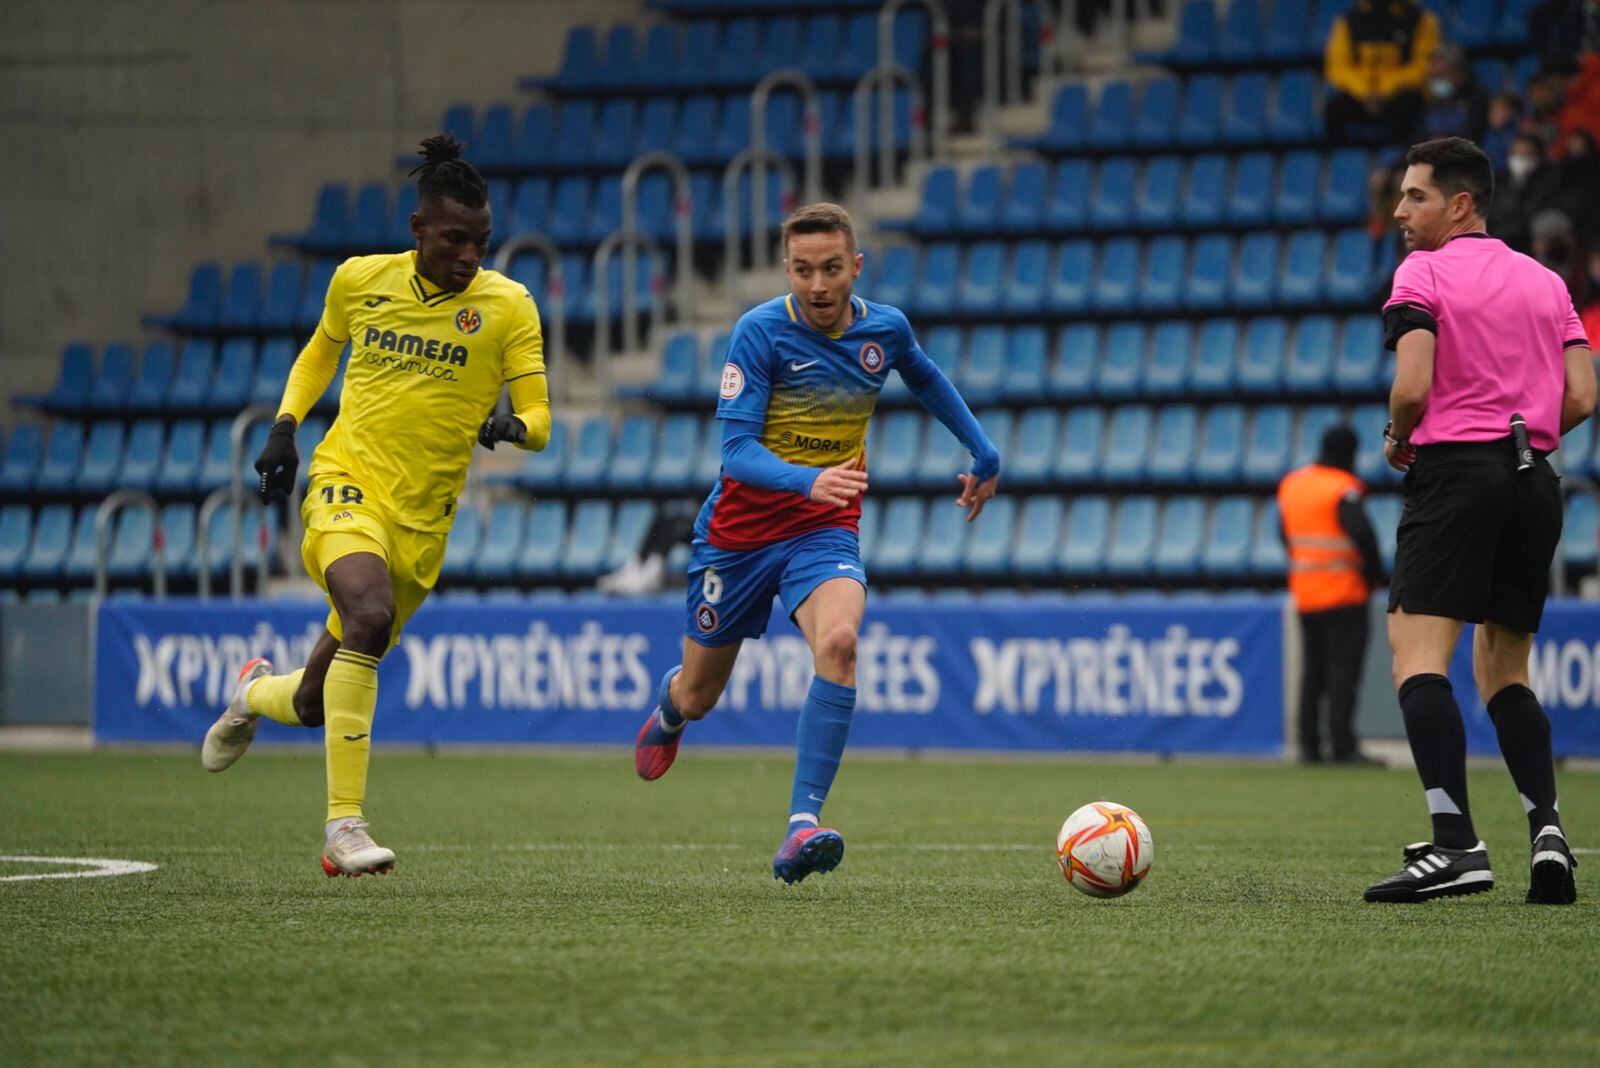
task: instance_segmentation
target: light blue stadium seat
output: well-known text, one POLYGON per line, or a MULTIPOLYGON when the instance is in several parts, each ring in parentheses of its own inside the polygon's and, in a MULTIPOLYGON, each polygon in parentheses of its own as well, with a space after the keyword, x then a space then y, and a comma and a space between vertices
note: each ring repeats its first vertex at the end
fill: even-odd
POLYGON ((1153 328, 1144 375, 1144 392, 1156 396, 1176 396, 1184 393, 1188 385, 1188 374, 1192 341, 1191 324, 1185 320, 1159 323, 1153 328))
POLYGON ((957 439, 934 418, 926 417, 924 421, 924 443, 918 455, 913 475, 915 485, 924 489, 957 489, 956 475, 969 469, 971 464, 970 455, 957 439))
POLYGON ((115 476, 118 488, 148 491, 153 488, 155 478, 165 455, 164 443, 165 433, 163 425, 155 420, 142 420, 133 424, 126 438, 125 454, 115 476))
MULTIPOLYGON (((206 434, 199 471, 195 483, 195 491, 202 493, 209 493, 230 483, 230 456, 231 420, 218 420, 211 424, 206 434)), ((255 481, 255 472, 251 470, 252 480, 245 485, 255 481)))
POLYGON ((1275 166, 1272 155, 1265 152, 1250 152, 1238 157, 1233 166, 1231 186, 1225 212, 1227 221, 1236 226, 1260 226, 1268 223, 1276 183, 1275 166))
POLYGON ((223 343, 219 356, 216 374, 205 402, 206 408, 213 412, 237 412, 247 404, 255 375, 255 344, 250 338, 232 337, 223 343))
POLYGON ((513 235, 534 232, 543 232, 547 228, 553 188, 550 180, 546 175, 521 178, 514 186, 513 206, 509 218, 508 232, 513 235))
POLYGON ((1335 353, 1332 384, 1341 393, 1367 394, 1384 386, 1387 382, 1383 366, 1385 358, 1380 320, 1373 314, 1358 314, 1345 319, 1335 353))
POLYGON ((993 324, 976 326, 969 335, 967 346, 967 361, 961 377, 961 390, 969 406, 992 404, 998 401, 1009 358, 1009 346, 1004 328, 993 324))
POLYGON ((1326 181, 1322 188, 1319 203, 1319 214, 1322 221, 1340 223, 1358 223, 1368 210, 1367 190, 1368 174, 1371 165, 1366 150, 1358 148, 1345 148, 1332 153, 1328 162, 1326 181))
POLYGON ((1143 270, 1137 300, 1138 306, 1143 310, 1156 313, 1176 310, 1181 303, 1187 256, 1187 241, 1178 235, 1162 235, 1148 240, 1145 251, 1143 270))
POLYGON ((592 212, 592 187, 588 178, 580 175, 569 175, 559 179, 555 185, 549 217, 547 236, 561 246, 571 246, 579 244, 587 233, 592 212))
POLYGON ((1576 476, 1590 475, 1595 455, 1594 442, 1594 419, 1586 421, 1563 436, 1558 449, 1553 456, 1553 463, 1563 475, 1576 476))
POLYGON ((1155 498, 1144 496, 1121 497, 1116 508, 1105 558, 1106 570, 1113 575, 1126 579, 1142 579, 1152 571, 1157 538, 1158 508, 1155 498))
POLYGON ((1046 484, 1051 477, 1060 435, 1060 421, 1056 409, 1049 407, 1033 407, 1024 411, 1017 428, 1016 449, 1010 454, 1002 454, 1007 484, 1026 487, 1046 484))
MULTIPOLYGON (((696 488, 697 463, 700 451, 701 421, 699 416, 691 414, 676 414, 666 418, 662 423, 648 482, 652 487, 680 491, 696 488)), ((712 430, 719 433, 716 421, 712 419, 712 430)))
POLYGON ((1074 323, 1062 329, 1058 337, 1055 362, 1050 366, 1047 389, 1049 396, 1056 399, 1077 399, 1092 395, 1100 356, 1100 332, 1098 327, 1088 323, 1074 323))
POLYGON ((295 331, 298 326, 298 313, 303 296, 304 282, 302 266, 296 262, 284 262, 275 265, 268 276, 267 286, 258 317, 258 326, 264 331, 286 333, 295 331))
POLYGON ((1182 105, 1176 128, 1177 139, 1182 145, 1199 146, 1214 144, 1220 141, 1222 114, 1223 81, 1218 75, 1206 74, 1192 77, 1186 82, 1182 105))
POLYGON ((992 235, 998 230, 1000 216, 1002 176, 1000 167, 995 164, 983 164, 974 169, 968 177, 964 194, 961 199, 955 221, 959 231, 971 235, 992 235))
POLYGON ((1195 361, 1191 374, 1191 385, 1197 392, 1212 394, 1232 392, 1237 378, 1238 352, 1238 325, 1234 320, 1216 319, 1204 322, 1199 332, 1195 361))
POLYGON ((1254 508, 1253 501, 1244 497, 1225 497, 1213 504, 1207 523, 1205 544, 1200 557, 1200 570, 1209 578, 1231 581, 1243 578, 1248 572, 1254 508))
POLYGON ((147 510, 140 508, 128 508, 119 512, 116 518, 107 553, 107 569, 110 580, 114 582, 141 582, 153 572, 155 519, 147 510))
POLYGON ((83 507, 78 513, 74 524, 68 551, 63 562, 62 574, 67 582, 76 585, 86 585, 94 579, 97 555, 96 532, 96 507, 83 507))
POLYGON ((712 63, 712 80, 725 88, 752 84, 759 76, 761 22, 753 17, 734 18, 724 25, 721 48, 706 59, 712 63))
POLYGON ((658 151, 671 151, 677 134, 679 102, 671 97, 651 97, 644 101, 640 110, 632 152, 634 157, 658 151))
POLYGON ((1297 468, 1314 462, 1319 454, 1322 436, 1328 430, 1345 422, 1339 409, 1330 405, 1315 405, 1302 410, 1296 424, 1294 446, 1290 462, 1291 468, 1297 468))
POLYGON ((124 402, 125 410, 138 413, 159 411, 165 408, 173 377, 175 359, 171 342, 159 341, 151 343, 145 347, 136 377, 124 402))
POLYGON ((554 79, 556 85, 568 92, 591 89, 595 85, 600 63, 599 36, 595 25, 581 24, 569 28, 561 65, 554 79))
POLYGON ((881 266, 873 266, 874 274, 867 292, 873 300, 903 308, 909 306, 916 286, 918 249, 915 245, 888 245, 881 253, 881 266))
POLYGON ((1088 225, 1089 216, 1090 192, 1093 180, 1090 164, 1083 159, 1068 159, 1060 162, 1056 167, 1044 205, 1044 229, 1057 233, 1075 233, 1088 225))
POLYGON ((1133 103, 1132 88, 1129 82, 1118 80, 1104 84, 1099 91, 1089 125, 1088 146, 1100 150, 1111 150, 1127 146, 1131 142, 1133 123, 1133 103))
POLYGON ((607 100, 598 113, 590 160, 597 165, 616 168, 624 168, 633 157, 636 139, 637 110, 633 100, 624 98, 607 100))
POLYGON ((579 430, 569 457, 564 479, 564 485, 573 490, 584 491, 596 489, 603 484, 611 456, 611 430, 609 422, 603 417, 592 417, 585 420, 579 430))
POLYGON ((71 342, 64 347, 56 380, 51 390, 42 396, 18 397, 19 400, 52 413, 67 415, 82 413, 86 410, 94 369, 93 349, 86 342, 71 342))
MULTIPOLYGON (((1393 494, 1374 494, 1366 499, 1365 508, 1377 540, 1380 554, 1386 570, 1393 569, 1397 532, 1403 506, 1402 498, 1393 494)), ((1579 532, 1575 530, 1576 525, 1570 512, 1563 533, 1563 547, 1577 547, 1579 532)), ((1587 539, 1591 548, 1595 542, 1592 535, 1587 539)))
POLYGON ((713 337, 707 348, 701 366, 696 395, 712 405, 718 395, 723 371, 728 361, 727 357, 731 338, 730 333, 719 333, 713 337))
POLYGON ((1092 194, 1089 204, 1089 218, 1094 227, 1109 231, 1123 232, 1132 226, 1134 215, 1134 199, 1139 177, 1139 165, 1133 158, 1118 156, 1103 161, 1097 170, 1092 194))
POLYGON ((76 489, 78 493, 91 496, 103 496, 117 486, 117 476, 121 468, 124 451, 124 434, 122 424, 108 421, 94 423, 91 428, 83 460, 76 479, 76 489))
POLYGON ((1296 150, 1284 156, 1280 169, 1272 215, 1275 222, 1281 226, 1308 226, 1317 219, 1318 197, 1321 180, 1322 158, 1320 153, 1312 150, 1296 150))
POLYGON ((1031 161, 1016 164, 1012 169, 1007 191, 997 222, 1000 231, 1015 236, 1029 236, 1039 232, 1045 203, 1049 169, 1044 162, 1031 161))
MULTIPOLYGON (((621 227, 622 202, 620 177, 608 175, 595 179, 591 212, 583 239, 584 246, 597 246, 621 227)), ((620 257, 612 262, 620 265, 620 257)), ((617 287, 612 285, 612 292, 617 292, 617 287)))
POLYGON ((1049 120, 1045 132, 1036 139, 1015 139, 1017 143, 1031 147, 1036 147, 1047 153, 1058 154, 1078 151, 1087 146, 1090 127, 1087 88, 1079 82, 1060 85, 1052 99, 1049 120))
POLYGON ((1178 219, 1187 227, 1200 228, 1216 225, 1222 221, 1229 193, 1229 173, 1228 158, 1215 152, 1195 156, 1190 163, 1185 180, 1178 219))
POLYGON ((267 340, 262 344, 259 358, 249 385, 245 403, 251 406, 272 406, 279 403, 291 368, 296 357, 293 341, 280 337, 267 340))
POLYGON ((1111 510, 1107 498, 1096 496, 1077 496, 1072 499, 1061 540, 1057 565, 1060 572, 1069 579, 1086 580, 1088 585, 1101 578, 1110 530, 1111 510))
POLYGON ((945 234, 955 229, 957 213, 956 207, 959 181, 957 171, 953 166, 942 165, 930 168, 924 176, 916 213, 910 220, 909 229, 919 234, 945 234))
POLYGON ((68 505, 56 504, 42 507, 36 516, 31 544, 21 569, 23 577, 30 582, 47 582, 59 579, 70 546, 74 520, 72 509, 68 505))
POLYGON ((910 296, 910 307, 915 311, 944 312, 955 304, 960 258, 960 246, 950 242, 939 242, 924 247, 918 287, 910 296))
POLYGON ((454 583, 471 583, 477 580, 477 560, 485 540, 485 521, 482 514, 477 508, 467 507, 459 510, 449 536, 441 572, 444 579, 454 583))
POLYGON ((1184 166, 1180 158, 1173 156, 1161 156, 1150 160, 1144 165, 1134 203, 1135 222, 1143 229, 1170 230, 1177 223, 1183 186, 1184 166))
POLYGON ((1144 324, 1136 322, 1119 322, 1110 326, 1106 333, 1104 350, 1098 363, 1095 391, 1098 396, 1114 399, 1127 399, 1141 393, 1146 337, 1144 324))
POLYGON ((1242 476, 1248 482, 1275 485, 1290 470, 1291 428, 1291 413, 1284 405, 1269 405, 1257 408, 1250 422, 1242 460, 1242 476))
POLYGON ((203 410, 209 398, 215 371, 216 355, 212 342, 191 339, 184 342, 180 352, 178 369, 167 399, 168 410, 181 412, 203 410))
POLYGON ((1056 568, 1065 512, 1062 498, 1055 496, 1030 497, 1023 506, 1016 527, 1016 536, 1011 558, 1011 568, 1015 574, 1031 577, 1049 576, 1056 568))
POLYGON ((1278 317, 1266 317, 1253 320, 1248 324, 1239 369, 1238 382, 1241 390, 1249 394, 1268 396, 1277 394, 1282 387, 1288 350, 1287 321, 1278 317))
POLYGON ((1278 507, 1275 499, 1268 499, 1259 506, 1256 512, 1250 555, 1250 569, 1256 580, 1285 582, 1287 556, 1282 540, 1278 507))
POLYGON ((101 355, 100 366, 87 396, 87 409, 91 412, 103 414, 114 413, 120 416, 126 409, 134 377, 134 351, 131 345, 124 343, 115 343, 106 346, 101 355))
POLYGON ((721 438, 722 426, 720 422, 712 420, 708 424, 702 437, 700 447, 697 451, 694 476, 691 485, 694 493, 709 492, 719 481, 721 473, 721 438))
MULTIPOLYGON (((363 253, 377 253, 387 250, 392 216, 387 185, 376 182, 364 185, 357 191, 344 240, 344 248, 363 253)), ((488 165, 480 155, 475 141, 474 157, 481 164, 488 165)), ((490 201, 495 202, 497 194, 492 183, 490 189, 490 201)), ((499 202, 509 206, 509 197, 500 196, 499 202)), ((413 199, 403 190, 401 196, 408 201, 413 199)), ((256 283, 259 290, 259 278, 256 283)))
POLYGON ((1132 132, 1132 143, 1147 148, 1160 148, 1173 144, 1178 107, 1179 83, 1176 78, 1160 78, 1146 82, 1140 94, 1132 132))
POLYGON ((1272 0, 1267 15, 1260 53, 1265 58, 1282 61, 1301 59, 1313 54, 1320 54, 1323 41, 1313 40, 1308 34, 1308 24, 1311 17, 1307 0, 1272 0))
POLYGON ((1202 499, 1192 496, 1181 496, 1168 499, 1161 509, 1159 528, 1153 558, 1155 572, 1163 577, 1181 579, 1194 577, 1199 570, 1200 558, 1204 542, 1206 507, 1202 499))
POLYGON ((1258 58, 1261 53, 1263 30, 1261 5, 1255 0, 1231 0, 1218 31, 1216 47, 1217 59, 1233 64, 1246 64, 1258 58))
POLYGON ((33 490, 39 494, 56 495, 68 493, 75 483, 84 457, 84 426, 78 422, 58 421, 52 425, 48 444, 33 482, 33 490))
POLYGON ((751 122, 751 100, 741 93, 724 98, 720 111, 715 146, 715 163, 725 164, 750 146, 751 122))
POLYGON ((9 495, 19 495, 31 488, 41 463, 44 450, 44 435, 40 428, 32 423, 14 426, 7 445, 4 463, 0 467, 0 492, 9 495))
MULTIPOLYGON (((1000 408, 986 408, 977 412, 976 417, 984 431, 1004 459, 1015 455, 1012 447, 1016 422, 1015 418, 1010 411, 1000 408)), ((970 454, 963 448, 961 455, 960 467, 964 469, 970 468, 972 461, 970 454)))
POLYGON ((1055 478, 1067 482, 1099 481, 1105 476, 1101 468, 1105 434, 1105 415, 1102 409, 1095 407, 1078 407, 1069 410, 1065 418, 1061 438, 1061 446, 1055 459, 1055 478))
POLYGON ((1188 308, 1198 311, 1217 311, 1226 307, 1233 259, 1233 240, 1229 235, 1212 233, 1200 236, 1195 241, 1184 288, 1183 301, 1188 308))
POLYGON ((1244 442, 1245 417, 1243 408, 1236 404, 1222 404, 1208 410, 1202 423, 1194 466, 1194 475, 1200 483, 1214 485, 1226 485, 1236 480, 1241 465, 1244 442))
POLYGON ((225 293, 223 276, 220 264, 213 262, 201 262, 193 268, 185 304, 175 315, 167 318, 166 323, 182 330, 199 331, 215 329, 219 324, 225 293))
POLYGON ((1194 64, 1210 62, 1217 57, 1217 6, 1213 0, 1186 0, 1179 12, 1179 26, 1172 53, 1171 58, 1184 63, 1194 64))
POLYGON ((1284 248, 1284 264, 1278 286, 1278 302, 1288 306, 1302 306, 1315 305, 1321 301, 1326 253, 1325 239, 1319 230, 1300 230, 1289 236, 1284 248))
POLYGON ((966 523, 966 512, 954 507, 947 509, 966 530, 962 559, 962 569, 969 574, 979 576, 990 576, 1010 573, 1013 567, 1013 553, 1017 507, 1016 498, 1003 496, 988 503, 979 519, 970 525, 966 523))
POLYGON ((1321 125, 1318 115, 1318 98, 1320 71, 1292 70, 1278 77, 1273 107, 1268 116, 1266 127, 1268 138, 1283 143, 1294 143, 1312 140, 1320 135, 1321 125))
POLYGON ((654 420, 651 416, 636 415, 625 418, 619 429, 615 447, 607 472, 607 485, 613 489, 628 490, 642 489, 648 480, 656 444, 657 428, 654 420))
MULTIPOLYGON (((673 150, 686 164, 693 166, 708 166, 716 161, 716 134, 719 104, 716 97, 702 95, 691 97, 684 102, 680 111, 676 139, 673 150)), ((719 186, 717 196, 720 201, 721 191, 719 186)))
POLYGON ((536 581, 553 579, 559 572, 567 533, 568 510, 565 502, 557 500, 539 500, 532 505, 528 513, 523 541, 517 558, 516 573, 520 579, 536 581))
POLYGON ((1318 315, 1301 319, 1294 333, 1294 338, 1288 351, 1284 374, 1284 384, 1289 392, 1295 394, 1325 394, 1330 389, 1333 369, 1334 325, 1331 317, 1318 315))
POLYGON ((1352 413, 1350 422, 1356 433, 1358 443, 1355 472, 1371 491, 1397 483, 1401 475, 1389 467, 1383 453, 1381 435, 1389 419, 1387 404, 1373 403, 1357 407, 1352 413))
POLYGON ((1114 237, 1102 243, 1097 270, 1092 282, 1091 304, 1095 310, 1105 313, 1124 313, 1133 310, 1137 290, 1140 252, 1138 239, 1128 237, 1114 237))
POLYGON ((0 508, 0 582, 13 582, 18 575, 32 542, 32 511, 26 504, 9 504, 0 508))
POLYGON ((1113 412, 1108 433, 1108 442, 1100 469, 1102 475, 1106 480, 1123 483, 1143 481, 1149 477, 1148 462, 1153 435, 1154 417, 1152 410, 1147 404, 1120 405, 1113 412))
POLYGON ((1198 446, 1198 415, 1194 406, 1187 404, 1174 404, 1162 408, 1157 415, 1148 465, 1148 476, 1152 481, 1165 484, 1182 484, 1190 480, 1198 446))
POLYGON ((1045 395, 1045 376, 1049 355, 1048 351, 1049 339, 1044 327, 1035 325, 1014 327, 1008 332, 998 394, 1000 400, 1009 403, 1022 403, 1036 401, 1045 395))
POLYGON ((882 519, 882 503, 871 495, 862 499, 861 512, 858 523, 858 548, 863 562, 869 566, 876 552, 882 519))
POLYGON ((1278 234, 1270 232, 1254 232, 1246 235, 1240 240, 1232 279, 1230 296, 1232 306, 1249 309, 1264 308, 1273 304, 1276 294, 1276 285, 1280 275, 1278 234))
POLYGON ((296 317, 296 326, 308 333, 316 327, 324 311, 327 291, 339 261, 330 259, 320 259, 313 262, 307 273, 307 277, 301 304, 296 317))
POLYGON ((591 579, 598 576, 603 569, 612 529, 612 504, 607 501, 590 499, 581 501, 574 510, 561 563, 561 573, 571 579, 591 579))
POLYGON ((567 424, 559 419, 553 421, 549 438, 543 450, 519 453, 521 461, 514 470, 498 469, 484 474, 484 481, 491 485, 514 485, 526 490, 535 496, 541 496, 558 488, 561 484, 569 436, 567 424))
POLYGON ((1075 314, 1086 310, 1089 304, 1091 281, 1094 275, 1094 243, 1084 240, 1064 241, 1058 246, 1046 293, 1046 306, 1050 311, 1060 314, 1075 314))
MULTIPOLYGON (((1226 106, 1221 116, 1221 132, 1224 140, 1235 145, 1246 145, 1260 142, 1265 135, 1270 79, 1265 73, 1249 72, 1234 76, 1228 89, 1226 106)), ((1249 0, 1233 0, 1234 5, 1249 0)))
POLYGON ((1567 499, 1564 525, 1560 547, 1561 559, 1569 566, 1588 568, 1594 567, 1597 560, 1597 545, 1600 541, 1600 511, 1595 497, 1588 493, 1576 492, 1567 499))
POLYGON ((1373 241, 1363 229, 1349 229, 1339 233, 1334 242, 1332 261, 1326 288, 1327 296, 1334 301, 1353 303, 1367 300, 1372 294, 1374 282, 1373 241))
POLYGON ((1043 309, 1046 296, 1046 284, 1050 274, 1051 248, 1044 240, 1028 240, 1015 245, 1012 249, 1000 295, 1000 307, 1006 312, 1013 314, 1036 314, 1043 309))
POLYGON ((903 575, 913 570, 919 557, 924 530, 925 512, 923 502, 916 498, 901 497, 888 500, 874 558, 866 562, 870 574, 903 575))
MULTIPOLYGON (((155 477, 153 488, 159 494, 182 494, 194 492, 198 479, 204 441, 204 428, 198 420, 183 420, 171 426, 164 459, 155 477)), ((306 449, 303 442, 300 447, 306 449)))
POLYGON ((169 582, 173 580, 186 581, 194 578, 197 572, 196 538, 197 534, 197 510, 195 505, 185 502, 174 502, 162 508, 160 518, 163 542, 163 554, 169 582))
POLYGON ((923 339, 924 352, 933 363, 953 382, 960 386, 962 378, 963 331, 957 326, 938 326, 928 331, 923 339))
POLYGON ((656 507, 653 502, 646 500, 630 500, 622 503, 617 508, 613 524, 610 541, 606 548, 604 567, 608 572, 621 567, 640 555, 646 537, 654 521, 656 507))
POLYGON ((889 490, 906 488, 913 484, 923 436, 922 417, 917 411, 890 412, 882 418, 876 452, 870 459, 871 478, 874 485, 889 490))
MULTIPOLYGON (((916 562, 917 570, 926 574, 950 575, 960 571, 969 529, 964 510, 947 505, 942 507, 936 505, 928 511, 925 529, 916 562)), ((988 519, 986 507, 984 519, 988 519)))
POLYGON ((980 241, 971 245, 965 257, 959 285, 956 292, 956 308, 975 316, 990 316, 999 311, 1005 272, 1006 248, 1000 241, 980 241))

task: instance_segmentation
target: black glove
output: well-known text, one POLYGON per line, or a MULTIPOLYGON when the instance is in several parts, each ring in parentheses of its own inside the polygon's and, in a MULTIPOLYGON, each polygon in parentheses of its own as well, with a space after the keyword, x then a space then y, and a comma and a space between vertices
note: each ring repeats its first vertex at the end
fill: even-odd
POLYGON ((519 445, 526 441, 526 425, 514 415, 490 416, 479 430, 478 443, 492 452, 498 441, 509 441, 519 445))
POLYGON ((275 424, 270 432, 265 446, 253 465, 261 477, 260 491, 263 502, 269 504, 275 500, 287 498, 293 489, 298 469, 299 459, 294 437, 296 425, 292 419, 284 419, 275 424))

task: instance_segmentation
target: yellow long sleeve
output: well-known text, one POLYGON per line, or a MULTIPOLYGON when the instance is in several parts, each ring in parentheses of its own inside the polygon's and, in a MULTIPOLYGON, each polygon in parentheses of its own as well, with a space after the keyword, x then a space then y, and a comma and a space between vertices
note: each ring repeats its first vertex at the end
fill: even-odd
POLYGON ((509 382, 510 397, 513 413, 526 427, 526 439, 517 447, 530 451, 542 451, 548 443, 551 431, 551 416, 546 375, 541 371, 522 374, 509 382))
POLYGON ((305 416, 326 390, 337 371, 344 343, 334 341, 319 327, 303 349, 291 368, 279 409, 278 419, 291 416, 298 425, 304 422, 305 416))

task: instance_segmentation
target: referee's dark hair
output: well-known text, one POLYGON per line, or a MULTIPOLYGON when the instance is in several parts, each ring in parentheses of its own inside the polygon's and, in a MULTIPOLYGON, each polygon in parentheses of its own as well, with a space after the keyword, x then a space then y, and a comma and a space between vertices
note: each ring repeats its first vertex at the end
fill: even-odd
POLYGON ((447 198, 455 200, 468 209, 479 209, 486 205, 488 198, 487 183, 474 166, 461 158, 465 145, 451 134, 440 134, 424 139, 419 145, 424 162, 408 173, 418 176, 419 200, 437 202, 447 198))
POLYGON ((1472 141, 1459 137, 1445 137, 1411 146, 1405 158, 1406 166, 1431 165, 1433 182, 1448 198, 1464 192, 1470 195, 1476 215, 1488 218, 1494 195, 1494 180, 1492 164, 1486 154, 1472 141))

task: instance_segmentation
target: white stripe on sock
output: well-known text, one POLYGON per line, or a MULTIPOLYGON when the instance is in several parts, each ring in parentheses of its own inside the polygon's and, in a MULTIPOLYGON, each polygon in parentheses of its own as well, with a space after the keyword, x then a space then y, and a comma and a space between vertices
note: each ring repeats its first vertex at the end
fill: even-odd
POLYGON ((1461 811, 1444 788, 1432 788, 1425 791, 1430 815, 1447 814, 1461 815, 1461 811))
POLYGON ((819 815, 807 812, 793 813, 789 818, 789 823, 800 822, 806 822, 815 826, 819 824, 819 815))
POLYGON ((1529 799, 1526 795, 1519 792, 1518 796, 1523 806, 1526 813, 1530 813, 1536 806, 1534 802, 1529 799))

